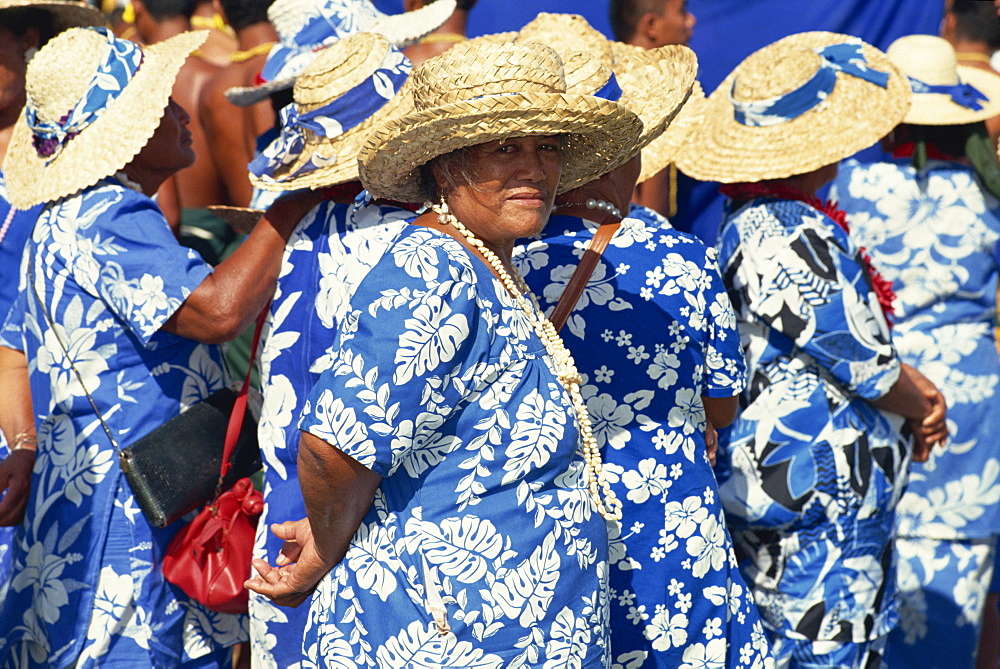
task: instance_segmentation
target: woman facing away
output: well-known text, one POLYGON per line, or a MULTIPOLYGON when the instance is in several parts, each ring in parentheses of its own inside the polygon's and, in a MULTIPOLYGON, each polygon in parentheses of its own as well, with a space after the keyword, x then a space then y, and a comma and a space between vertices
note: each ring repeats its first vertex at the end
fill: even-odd
POLYGON ((914 95, 909 113, 882 143, 894 158, 869 164, 850 161, 843 165, 834 185, 837 198, 850 217, 852 239, 867 250, 895 292, 893 343, 903 361, 918 368, 940 388, 948 403, 949 444, 911 468, 910 482, 897 508, 896 545, 900 558, 897 581, 902 600, 900 625, 891 635, 886 659, 892 667, 972 667, 1000 530, 1000 392, 1000 364, 993 330, 1000 259, 996 253, 1000 242, 1000 166, 983 122, 1000 112, 1000 76, 977 68, 957 66, 953 47, 940 37, 913 35, 896 40, 886 52, 890 59, 910 80, 914 95))
POLYGON ((900 359, 892 345, 883 306, 889 302, 884 285, 848 237, 841 214, 815 199, 815 192, 836 174, 836 162, 876 141, 904 117, 911 97, 906 81, 882 53, 853 37, 816 31, 787 37, 752 54, 708 97, 702 122, 693 130, 678 160, 678 168, 696 178, 721 182, 729 200, 719 242, 719 263, 736 314, 750 380, 741 397, 741 410, 731 430, 720 435, 718 472, 721 493, 743 573, 753 591, 780 667, 879 667, 888 634, 897 620, 894 580, 893 521, 910 459, 925 460, 931 444, 946 439, 944 400, 934 385, 900 359))
POLYGON ((608 662, 606 517, 615 517, 619 504, 606 485, 574 363, 522 284, 510 258, 515 240, 540 231, 560 190, 622 161, 631 153, 642 126, 636 115, 614 102, 566 92, 559 57, 545 45, 461 44, 416 69, 412 76, 415 111, 375 128, 360 156, 362 182, 375 197, 426 202, 429 210, 401 232, 357 288, 333 344, 329 364, 311 394, 300 425, 299 476, 308 514, 280 568, 254 562, 260 574, 247 586, 289 604, 297 603, 315 588, 303 646, 309 663, 357 666, 404 666, 409 662, 437 666, 603 666, 608 662))
POLYGON ((313 200, 279 203, 233 256, 214 270, 177 242, 151 196, 165 179, 193 161, 186 112, 168 97, 178 69, 205 33, 186 33, 144 50, 102 28, 73 28, 52 39, 28 64, 26 86, 29 101, 15 128, 4 165, 11 205, 23 208, 45 203, 22 259, 20 291, 0 338, 5 354, 30 359, 31 402, 38 417, 38 446, 24 520, 17 529, 12 581, 0 608, 0 667, 93 667, 97 666, 224 667, 230 662, 230 647, 246 638, 246 617, 211 613, 163 579, 160 563, 166 545, 182 523, 155 530, 139 511, 116 458, 117 444, 123 448, 226 383, 217 344, 235 336, 255 317, 272 292, 286 238, 313 200))

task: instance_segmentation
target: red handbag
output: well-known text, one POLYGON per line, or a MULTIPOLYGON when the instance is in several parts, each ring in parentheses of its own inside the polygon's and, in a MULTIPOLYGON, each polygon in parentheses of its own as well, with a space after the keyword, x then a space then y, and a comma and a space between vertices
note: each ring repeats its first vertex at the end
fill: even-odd
MULTIPOLYGON (((249 370, 235 402, 227 429, 218 488, 214 499, 205 505, 195 517, 173 537, 167 547, 162 566, 165 579, 176 585, 192 599, 217 612, 238 614, 248 612, 249 593, 242 584, 250 577, 252 553, 258 519, 263 509, 263 497, 253 486, 249 478, 241 478, 228 490, 221 492, 221 485, 231 465, 229 461, 239 435, 246 409, 250 375, 249 370)), ((262 327, 268 311, 266 306, 258 318, 249 363, 252 368, 262 327)))

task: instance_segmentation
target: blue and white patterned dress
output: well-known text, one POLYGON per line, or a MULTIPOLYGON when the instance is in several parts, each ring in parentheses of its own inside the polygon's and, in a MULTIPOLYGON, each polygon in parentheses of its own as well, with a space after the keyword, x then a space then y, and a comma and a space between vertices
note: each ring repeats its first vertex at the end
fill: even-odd
POLYGON ((164 581, 159 565, 163 551, 182 521, 158 531, 148 524, 137 507, 119 467, 116 454, 84 392, 85 387, 122 448, 224 384, 218 348, 160 331, 160 327, 211 271, 193 252, 178 246, 154 201, 110 179, 48 206, 38 220, 25 254, 20 294, 3 331, 1 344, 27 352, 33 403, 38 419, 38 448, 25 522, 18 529, 11 585, 0 607, 0 662, 1 666, 88 667, 107 666, 114 657, 139 666, 173 667, 188 659, 222 654, 226 648, 246 639, 246 617, 214 613, 192 603, 177 589, 164 581), (70 366, 59 342, 64 342, 84 383, 82 387, 70 366), (32 266, 41 305, 27 279, 32 266), (57 326, 50 328, 43 306, 57 326))
POLYGON ((300 427, 335 446, 384 478, 344 560, 322 580, 312 600, 304 644, 309 666, 595 667, 607 662, 607 530, 583 486, 583 462, 572 405, 529 321, 485 265, 451 237, 421 226, 408 226, 358 287, 338 334, 329 365, 311 394, 300 427))
MULTIPOLYGON (((40 206, 24 211, 18 211, 11 207, 6 197, 6 184, 2 172, 0 172, 0 324, 4 320, 7 313, 15 301, 18 294, 20 260, 27 241, 30 237, 34 222, 41 208, 40 206)), ((0 527, 0 601, 3 601, 9 580, 12 556, 14 529, 9 527, 0 527)), ((3 433, 0 431, 0 462, 9 454, 9 446, 3 433)))
MULTIPOLYGON (((328 364, 335 331, 355 287, 377 261, 414 213, 389 206, 370 205, 362 201, 356 206, 324 201, 305 216, 290 237, 285 252, 261 352, 263 404, 258 428, 265 476, 265 508, 258 525, 255 556, 274 564, 283 543, 270 532, 269 524, 305 518, 305 508, 298 482, 297 461, 299 438, 298 420, 310 390, 328 364)), ((298 667, 301 661, 301 642, 309 605, 291 608, 274 605, 269 599, 251 592, 251 637, 254 667, 298 667)))
POLYGON ((900 621, 901 645, 912 649, 889 648, 927 666, 972 666, 996 537, 1000 530, 1000 367, 993 330, 1000 259, 1000 203, 983 189, 969 165, 933 160, 918 174, 906 158, 871 164, 845 163, 835 184, 836 195, 850 216, 852 240, 867 248, 883 276, 892 281, 896 296, 893 341, 902 360, 916 367, 936 384, 946 398, 950 440, 944 448, 933 448, 927 462, 912 465, 909 486, 899 505, 897 528, 901 556, 899 582, 904 598, 900 621))
POLYGON ((717 471, 723 500, 743 572, 751 586, 766 625, 780 637, 801 641, 818 640, 849 644, 880 643, 896 620, 892 547, 893 513, 903 488, 910 455, 909 441, 901 436, 901 417, 882 413, 864 400, 887 394, 899 376, 899 362, 891 343, 887 323, 855 250, 844 231, 829 217, 803 202, 758 198, 734 210, 730 202, 719 243, 720 268, 735 310, 748 365, 749 384, 741 399, 741 413, 731 430, 720 435, 717 471))
MULTIPOLYGON (((718 495, 718 487, 706 455, 704 397, 733 397, 745 384, 745 368, 734 316, 715 263, 715 254, 692 236, 675 231, 665 219, 647 209, 635 207, 613 236, 561 335, 586 380, 582 387, 612 487, 624 505, 622 521, 611 523, 610 618, 613 663, 622 667, 763 667, 772 664, 759 615, 737 567, 718 495)), ((552 216, 540 238, 516 249, 515 261, 546 312, 558 302, 596 228, 596 224, 573 216, 552 216)))

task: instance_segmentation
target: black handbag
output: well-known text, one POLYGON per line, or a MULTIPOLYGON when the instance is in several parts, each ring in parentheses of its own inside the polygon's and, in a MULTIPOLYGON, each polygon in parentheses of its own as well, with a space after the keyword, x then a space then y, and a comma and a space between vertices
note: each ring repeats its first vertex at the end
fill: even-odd
POLYGON ((155 527, 163 527, 211 499, 217 490, 229 488, 239 479, 250 475, 261 469, 262 463, 257 438, 257 423, 249 412, 245 413, 239 437, 230 460, 231 466, 219 489, 219 477, 227 428, 237 393, 228 387, 212 394, 120 451, 119 462, 138 505, 149 523, 155 527))

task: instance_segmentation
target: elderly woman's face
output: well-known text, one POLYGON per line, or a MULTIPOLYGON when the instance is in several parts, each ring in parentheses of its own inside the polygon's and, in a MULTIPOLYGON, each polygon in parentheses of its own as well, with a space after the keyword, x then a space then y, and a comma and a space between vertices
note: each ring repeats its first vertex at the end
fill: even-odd
POLYGON ((11 123, 15 120, 25 100, 25 51, 32 45, 27 37, 19 37, 8 29, 0 25, 0 118, 6 120, 9 111, 12 115, 11 123))
POLYGON ((459 175, 447 162, 434 164, 435 179, 454 215, 483 241, 498 246, 509 246, 517 239, 535 235, 545 226, 552 207, 561 172, 562 162, 559 137, 551 136, 529 136, 485 143, 468 149, 464 173, 468 180, 459 175), (452 178, 449 182, 444 173, 445 168, 451 171, 452 178))

